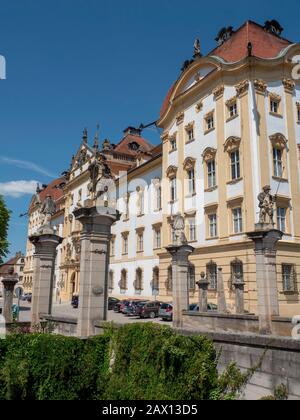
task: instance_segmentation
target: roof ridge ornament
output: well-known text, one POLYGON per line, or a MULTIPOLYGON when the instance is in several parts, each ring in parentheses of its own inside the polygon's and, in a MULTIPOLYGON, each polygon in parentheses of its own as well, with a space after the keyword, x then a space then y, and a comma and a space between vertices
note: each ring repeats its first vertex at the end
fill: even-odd
POLYGON ((267 32, 277 36, 280 37, 284 29, 285 28, 282 28, 280 24, 277 20, 274 19, 270 21, 268 19, 265 23, 264 28, 267 32))
POLYGON ((219 46, 223 45, 232 35, 234 33, 233 28, 232 26, 227 26, 229 27, 224 27, 219 31, 217 37, 214 39, 217 41, 218 45, 219 46))

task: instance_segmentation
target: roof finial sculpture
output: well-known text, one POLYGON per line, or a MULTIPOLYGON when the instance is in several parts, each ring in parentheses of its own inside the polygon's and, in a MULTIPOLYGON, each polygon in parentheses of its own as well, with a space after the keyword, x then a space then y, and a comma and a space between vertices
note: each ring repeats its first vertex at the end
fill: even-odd
POLYGON ((88 142, 88 132, 87 128, 84 128, 83 135, 83 141, 86 145, 88 142))
POLYGON ((194 43, 194 58, 199 57, 201 57, 202 56, 201 51, 201 47, 200 40, 198 39, 196 39, 194 43))
POLYGON ((97 124, 96 135, 95 134, 94 145, 94 149, 97 150, 99 149, 99 132, 100 126, 101 125, 97 124))

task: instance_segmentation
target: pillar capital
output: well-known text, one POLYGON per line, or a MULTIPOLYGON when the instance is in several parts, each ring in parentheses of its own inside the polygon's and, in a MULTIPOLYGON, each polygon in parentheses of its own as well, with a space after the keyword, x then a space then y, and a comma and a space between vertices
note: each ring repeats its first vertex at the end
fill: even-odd
POLYGON ((261 230, 256 230, 252 232, 247 233, 248 238, 252 240, 254 242, 255 246, 255 252, 258 253, 267 253, 265 252, 271 253, 275 252, 276 254, 276 246, 279 240, 281 240, 283 236, 283 232, 280 231, 275 229, 259 229, 261 230))
POLYGON ((179 265, 188 265, 188 257, 194 252, 195 248, 187 244, 183 244, 185 245, 178 245, 180 246, 175 245, 171 245, 165 249, 171 254, 173 263, 177 263, 179 265))

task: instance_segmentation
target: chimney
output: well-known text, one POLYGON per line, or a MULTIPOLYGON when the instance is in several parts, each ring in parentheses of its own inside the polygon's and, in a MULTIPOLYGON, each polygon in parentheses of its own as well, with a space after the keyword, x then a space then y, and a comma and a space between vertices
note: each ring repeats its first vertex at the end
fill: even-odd
POLYGON ((130 135, 139 136, 140 138, 141 134, 141 129, 130 126, 123 131, 125 136, 130 135))

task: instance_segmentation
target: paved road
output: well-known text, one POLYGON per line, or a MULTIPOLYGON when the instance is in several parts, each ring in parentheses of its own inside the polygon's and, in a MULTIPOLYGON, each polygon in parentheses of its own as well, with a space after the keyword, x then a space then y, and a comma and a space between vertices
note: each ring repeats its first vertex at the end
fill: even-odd
MULTIPOLYGON (((144 320, 139 318, 133 317, 127 317, 122 314, 116 313, 113 311, 108 311, 108 322, 115 322, 121 324, 125 324, 137 322, 155 322, 165 324, 167 323, 158 318, 154 320, 146 319, 144 320)), ((78 309, 73 309, 70 304, 54 304, 52 314, 53 316, 57 316, 73 318, 78 318, 78 309)), ((31 315, 31 305, 26 302, 20 302, 21 309, 20 312, 20 322, 29 322, 31 315)), ((0 299, 0 307, 4 306, 3 305, 2 299, 0 299)), ((16 299, 13 303, 17 303, 16 299)))

